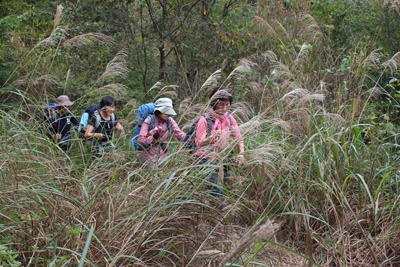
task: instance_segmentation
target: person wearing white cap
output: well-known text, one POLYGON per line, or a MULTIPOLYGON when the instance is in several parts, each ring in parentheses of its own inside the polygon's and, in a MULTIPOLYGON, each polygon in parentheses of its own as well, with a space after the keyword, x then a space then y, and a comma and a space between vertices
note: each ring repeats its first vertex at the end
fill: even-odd
POLYGON ((76 129, 79 127, 79 123, 77 119, 70 113, 68 107, 72 106, 73 102, 70 101, 68 96, 62 95, 57 98, 55 112, 55 116, 48 119, 47 122, 48 128, 47 135, 57 142, 61 148, 65 151, 69 149, 71 145, 70 141, 72 140, 72 134, 71 129, 76 129))
POLYGON ((156 106, 154 111, 154 115, 151 115, 145 119, 140 131, 137 143, 145 148, 145 149, 141 151, 141 158, 145 161, 152 167, 154 167, 156 162, 165 158, 168 154, 166 143, 170 135, 175 136, 179 141, 183 141, 186 135, 178 126, 171 116, 177 115, 173 108, 172 100, 168 98, 160 98, 155 102, 156 106))

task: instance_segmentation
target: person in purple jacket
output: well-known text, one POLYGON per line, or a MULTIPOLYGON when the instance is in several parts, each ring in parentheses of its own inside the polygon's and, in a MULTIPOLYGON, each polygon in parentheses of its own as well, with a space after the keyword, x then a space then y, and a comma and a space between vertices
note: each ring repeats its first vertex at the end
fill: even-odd
POLYGON ((176 137, 179 141, 183 141, 186 135, 178 126, 171 116, 177 115, 173 108, 172 100, 168 98, 161 98, 156 101, 155 114, 145 119, 140 131, 137 143, 146 148, 140 152, 141 158, 148 163, 150 167, 154 167, 156 163, 168 156, 168 152, 166 144, 168 137, 172 135, 176 137))

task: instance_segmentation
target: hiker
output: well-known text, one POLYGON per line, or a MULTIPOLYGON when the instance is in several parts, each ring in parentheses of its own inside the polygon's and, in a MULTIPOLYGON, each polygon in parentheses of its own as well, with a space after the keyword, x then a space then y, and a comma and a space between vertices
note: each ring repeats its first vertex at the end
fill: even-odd
POLYGON ((50 111, 52 114, 47 115, 47 135, 57 142, 60 148, 64 151, 70 150, 71 145, 71 141, 73 138, 71 129, 76 129, 79 127, 79 123, 77 119, 69 112, 69 107, 73 105, 73 102, 70 101, 68 96, 64 95, 60 95, 57 99, 54 110, 50 111))
POLYGON ((116 101, 113 97, 109 96, 104 96, 100 102, 100 109, 94 112, 94 114, 88 123, 86 131, 84 135, 86 139, 91 139, 93 147, 95 147, 98 153, 109 152, 114 148, 114 144, 111 141, 114 128, 121 132, 123 131, 123 127, 114 113, 117 105, 116 101))
POLYGON ((141 152, 141 158, 153 169, 156 163, 156 162, 161 160, 168 156, 168 151, 165 143, 172 134, 180 141, 184 139, 186 135, 178 126, 171 116, 177 115, 173 108, 172 100, 168 98, 160 98, 155 103, 154 115, 149 115, 144 121, 141 127, 137 143, 145 148, 141 152))
MULTIPOLYGON (((210 160, 224 158, 223 151, 227 146, 232 137, 234 142, 236 142, 240 154, 236 156, 236 163, 238 167, 242 166, 244 158, 244 142, 239 130, 238 125, 234 117, 227 112, 233 100, 232 96, 228 88, 220 87, 215 87, 210 94, 210 103, 211 109, 210 113, 203 115, 198 121, 195 140, 197 149, 195 157, 203 163, 206 163, 210 160)), ((215 169, 209 174, 211 183, 211 194, 214 198, 225 193, 223 188, 226 184, 226 179, 229 168, 225 163, 224 168, 223 182, 223 186, 218 186, 218 169, 215 169)), ((227 157, 226 161, 233 163, 232 157, 227 157)))

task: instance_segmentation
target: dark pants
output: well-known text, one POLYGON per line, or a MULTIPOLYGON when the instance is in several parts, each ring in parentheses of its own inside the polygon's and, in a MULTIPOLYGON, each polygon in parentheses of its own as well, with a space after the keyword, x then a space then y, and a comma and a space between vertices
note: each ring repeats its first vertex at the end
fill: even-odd
MULTIPOLYGON (((217 198, 226 194, 225 190, 227 177, 228 173, 231 163, 231 159, 229 158, 227 163, 223 165, 223 173, 224 171, 223 179, 224 180, 220 181, 219 176, 219 168, 216 168, 212 169, 207 175, 208 180, 209 178, 210 184, 209 186, 210 190, 210 195, 215 198, 217 198)), ((201 163, 205 164, 210 163, 209 160, 195 156, 195 159, 200 161, 201 163)), ((206 169, 208 170, 212 168, 210 167, 204 167, 201 169, 206 169)))

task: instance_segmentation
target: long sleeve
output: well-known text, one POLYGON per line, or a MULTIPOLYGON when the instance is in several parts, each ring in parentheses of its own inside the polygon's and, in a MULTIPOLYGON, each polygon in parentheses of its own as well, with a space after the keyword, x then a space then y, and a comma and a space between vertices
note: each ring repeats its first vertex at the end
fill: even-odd
POLYGON ((51 136, 55 134, 54 126, 53 128, 52 122, 49 118, 46 122, 47 127, 46 131, 46 135, 50 137, 53 137, 51 136))
POLYGON ((80 125, 78 119, 77 121, 76 117, 72 116, 71 118, 71 122, 74 126, 74 127, 76 130, 79 129, 80 125))
POLYGON ((154 138, 150 134, 148 137, 148 134, 150 130, 150 122, 148 118, 146 118, 143 123, 139 134, 138 141, 137 141, 139 145, 149 145, 153 143, 154 142, 154 138))
POLYGON ((239 127, 234 117, 230 115, 231 125, 232 129, 231 133, 231 137, 233 137, 237 143, 238 142, 243 141, 243 136, 242 138, 241 134, 239 130, 239 127))
POLYGON ((196 136, 195 141, 196 147, 199 147, 199 140, 203 140, 207 138, 207 122, 204 116, 202 116, 199 120, 197 125, 196 132, 196 136))
POLYGON ((173 134, 179 141, 185 140, 183 139, 186 137, 186 133, 181 130, 175 121, 171 118, 170 117, 171 122, 171 126, 173 134))

